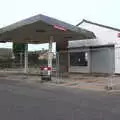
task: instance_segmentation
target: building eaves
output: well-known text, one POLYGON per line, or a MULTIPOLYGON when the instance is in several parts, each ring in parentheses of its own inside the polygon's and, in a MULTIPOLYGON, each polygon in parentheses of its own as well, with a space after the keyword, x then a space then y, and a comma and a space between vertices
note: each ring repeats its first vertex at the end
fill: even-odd
POLYGON ((85 23, 89 23, 95 25, 106 28, 111 29, 116 31, 120 31, 120 29, 108 26, 101 24, 100 24, 90 21, 83 19, 81 22, 76 25, 77 26, 78 26, 85 22, 85 23))

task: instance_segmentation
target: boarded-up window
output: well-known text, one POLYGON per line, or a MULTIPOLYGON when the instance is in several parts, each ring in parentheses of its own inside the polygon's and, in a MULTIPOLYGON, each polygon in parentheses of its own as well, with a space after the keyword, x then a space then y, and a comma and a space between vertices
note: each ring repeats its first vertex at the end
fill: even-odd
POLYGON ((88 53, 86 52, 72 52, 74 53, 70 53, 70 65, 73 66, 88 66, 88 53))

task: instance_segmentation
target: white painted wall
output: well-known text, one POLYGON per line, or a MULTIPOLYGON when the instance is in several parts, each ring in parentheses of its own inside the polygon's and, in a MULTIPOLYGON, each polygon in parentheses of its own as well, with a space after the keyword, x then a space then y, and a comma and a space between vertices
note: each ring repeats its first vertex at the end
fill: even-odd
MULTIPOLYGON (((83 22, 79 27, 86 29, 93 32, 96 35, 96 39, 88 39, 84 40, 70 41, 68 45, 69 48, 76 47, 91 46, 109 45, 113 45, 114 43, 115 47, 115 73, 120 73, 120 38, 118 38, 118 33, 120 33, 120 31, 117 31, 110 29, 95 25, 89 23, 83 22)), ((86 68, 80 68, 84 70, 86 68)))
POLYGON ((79 27, 86 29, 93 32, 96 36, 96 39, 88 39, 84 40, 70 41, 68 47, 74 47, 89 46, 103 45, 116 44, 120 44, 120 38, 118 38, 118 35, 119 31, 117 31, 110 29, 106 28, 91 24, 87 23, 83 22, 85 23, 82 23, 79 27))
POLYGON ((72 73, 89 73, 90 72, 88 67, 86 66, 87 67, 79 66, 70 66, 69 68, 69 72, 72 73))
POLYGON ((120 71, 120 45, 115 45, 115 73, 118 73, 119 75, 120 71))

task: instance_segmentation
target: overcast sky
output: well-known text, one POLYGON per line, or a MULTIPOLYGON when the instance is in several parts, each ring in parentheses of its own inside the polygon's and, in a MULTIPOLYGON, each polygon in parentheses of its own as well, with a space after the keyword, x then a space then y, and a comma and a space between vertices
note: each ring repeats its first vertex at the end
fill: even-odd
POLYGON ((44 14, 64 21, 72 24, 75 25, 81 21, 82 19, 86 19, 91 21, 103 24, 110 26, 115 27, 120 29, 120 5, 120 0, 0 0, 0 27, 2 27, 6 26, 10 24, 26 18, 30 17, 34 15, 40 14, 44 14))

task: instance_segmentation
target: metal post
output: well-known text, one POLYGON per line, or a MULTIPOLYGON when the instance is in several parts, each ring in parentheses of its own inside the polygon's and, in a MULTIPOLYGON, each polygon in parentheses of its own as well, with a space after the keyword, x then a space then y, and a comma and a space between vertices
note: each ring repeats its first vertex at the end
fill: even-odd
POLYGON ((21 51, 20 56, 20 67, 22 67, 23 61, 22 63, 23 60, 22 55, 23 57, 23 53, 21 51))
POLYGON ((28 71, 28 44, 25 45, 25 49, 24 62, 24 73, 27 73, 28 71))
MULTIPOLYGON (((48 60, 48 67, 51 67, 52 69, 52 48, 53 36, 50 36, 49 45, 48 60)), ((48 75, 51 75, 52 70, 51 72, 48 72, 48 75)))
POLYGON ((52 46, 53 36, 51 36, 49 42, 49 47, 48 60, 48 66, 51 67, 52 67, 52 46))
POLYGON ((56 55, 56 75, 57 79, 56 77, 56 83, 59 83, 60 81, 60 75, 59 71, 60 73, 59 66, 59 52, 57 52, 56 55))
MULTIPOLYGON (((111 90, 113 89, 114 76, 114 73, 115 69, 113 65, 112 67, 112 73, 110 73, 110 79, 108 79, 108 89, 111 90)), ((111 49, 108 49, 108 52, 111 53, 112 52, 111 49)))

